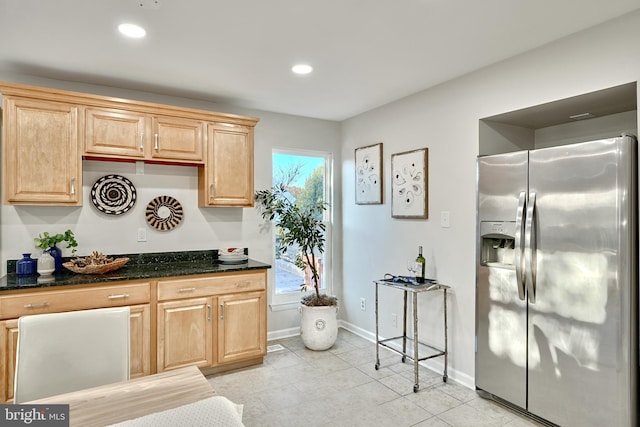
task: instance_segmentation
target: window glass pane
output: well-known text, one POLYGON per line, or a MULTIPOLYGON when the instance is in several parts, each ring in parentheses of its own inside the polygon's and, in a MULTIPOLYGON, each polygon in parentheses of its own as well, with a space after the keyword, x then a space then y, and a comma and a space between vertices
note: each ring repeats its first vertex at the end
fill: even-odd
MULTIPOLYGON (((325 188, 325 158, 320 156, 299 155, 278 153, 273 153, 273 185, 284 184, 296 204, 303 206, 314 201, 324 200, 325 188)), ((299 249, 295 247, 290 247, 285 251, 278 251, 278 245, 276 240, 276 260, 275 266, 276 280, 275 294, 280 295, 300 292, 300 288, 303 283, 313 284, 309 267, 304 272, 294 264, 299 249)), ((321 288, 325 288, 324 273, 324 254, 316 253, 316 263, 319 272, 321 288)), ((276 239, 278 235, 276 231, 276 239)))

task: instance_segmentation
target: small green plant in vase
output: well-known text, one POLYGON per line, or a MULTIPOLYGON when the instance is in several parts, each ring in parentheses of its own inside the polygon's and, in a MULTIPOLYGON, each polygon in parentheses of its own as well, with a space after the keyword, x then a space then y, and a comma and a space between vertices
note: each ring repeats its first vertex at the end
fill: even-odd
POLYGON ((50 234, 47 232, 40 234, 34 240, 36 247, 50 254, 55 259, 55 271, 60 271, 62 268, 62 256, 61 249, 56 246, 59 243, 66 242, 66 247, 71 249, 73 255, 75 255, 78 244, 72 231, 68 229, 62 234, 50 234))

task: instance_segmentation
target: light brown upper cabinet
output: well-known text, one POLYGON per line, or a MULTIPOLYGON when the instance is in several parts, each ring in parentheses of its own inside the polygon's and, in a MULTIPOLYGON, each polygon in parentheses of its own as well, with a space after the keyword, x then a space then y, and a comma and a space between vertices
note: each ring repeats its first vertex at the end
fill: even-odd
POLYGON ((146 115, 122 110, 94 108, 87 108, 85 122, 85 146, 84 153, 92 155, 107 155, 143 159, 145 155, 145 145, 146 115))
POLYGON ((84 154, 88 156, 102 156, 120 158, 129 158, 139 160, 166 160, 178 162, 199 163, 204 162, 204 122, 188 118, 164 116, 153 116, 133 111, 98 108, 87 108, 85 120, 85 147, 84 154))
POLYGON ((197 165, 199 170, 198 194, 200 207, 253 207, 253 130, 259 119, 230 114, 45 88, 0 82, 0 93, 3 97, 3 168, 4 203, 11 204, 50 205, 82 205, 82 159, 142 161, 169 164, 197 165))
POLYGON ((81 205, 82 197, 82 168, 78 127, 79 107, 68 103, 8 96, 4 96, 3 101, 4 116, 3 127, 3 166, 4 199, 5 203, 31 205, 81 205))
POLYGON ((253 127, 222 123, 208 124, 207 157, 204 168, 199 170, 199 206, 226 206, 249 207, 253 206, 254 174, 253 127))

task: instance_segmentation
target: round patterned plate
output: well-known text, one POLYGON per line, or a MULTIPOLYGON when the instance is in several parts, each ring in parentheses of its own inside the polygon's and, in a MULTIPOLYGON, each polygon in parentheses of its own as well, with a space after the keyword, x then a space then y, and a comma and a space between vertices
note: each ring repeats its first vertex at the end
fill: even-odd
POLYGON ((100 211, 106 214, 113 215, 120 215, 125 213, 131 209, 135 205, 137 197, 135 188, 131 181, 124 177, 119 175, 111 174, 102 177, 95 182, 91 190, 91 199, 94 206, 100 211))
POLYGON ((150 201, 146 209, 146 222, 152 227, 160 231, 169 231, 179 225, 183 218, 183 209, 180 203, 174 198, 166 195, 157 197, 150 201))

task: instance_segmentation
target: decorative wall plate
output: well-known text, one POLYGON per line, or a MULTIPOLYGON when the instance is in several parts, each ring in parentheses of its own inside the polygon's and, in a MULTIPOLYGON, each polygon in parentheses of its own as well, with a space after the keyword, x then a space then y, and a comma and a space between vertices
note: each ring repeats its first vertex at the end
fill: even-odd
POLYGON ((152 227, 160 231, 169 231, 179 225, 183 218, 183 209, 180 203, 174 198, 166 195, 157 197, 150 201, 146 209, 146 222, 152 227))
POLYGON ((97 180, 92 187, 91 192, 91 199, 94 206, 100 211, 106 214, 113 215, 120 215, 125 213, 131 209, 135 205, 137 198, 136 190, 131 181, 124 177, 119 175, 112 174, 101 177, 97 180))

